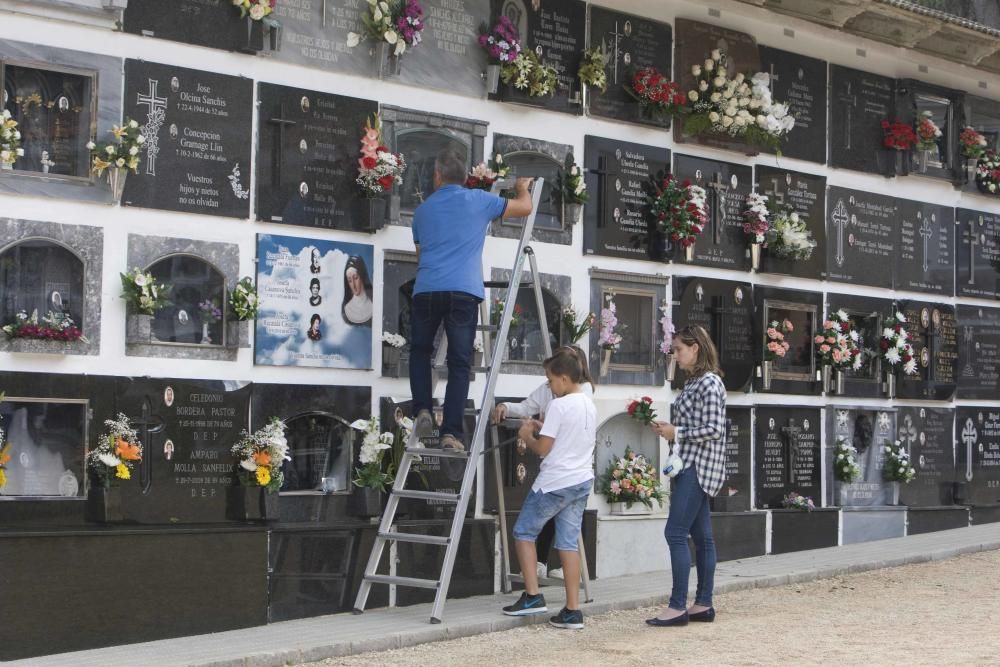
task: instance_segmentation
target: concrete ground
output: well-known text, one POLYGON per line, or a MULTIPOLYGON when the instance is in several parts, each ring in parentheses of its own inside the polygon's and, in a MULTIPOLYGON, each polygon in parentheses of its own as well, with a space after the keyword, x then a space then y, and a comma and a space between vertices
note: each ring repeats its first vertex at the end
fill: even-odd
MULTIPOLYGON (((271 624, 263 627, 64 654, 4 663, 11 665, 94 667, 164 667, 187 666, 212 667, 275 667, 472 636, 544 623, 548 616, 517 618, 503 616, 498 609, 512 598, 508 594, 449 601, 442 625, 428 624, 430 605, 373 611, 359 616, 343 614, 271 624)), ((1000 549, 1000 523, 853 545, 720 563, 716 578, 716 596, 750 593, 752 589, 798 584, 901 565, 940 560, 963 554, 1000 549)), ((649 608, 666 603, 671 575, 662 572, 598 580, 592 583, 593 602, 583 606, 587 616, 649 608)), ((790 629, 804 632, 807 639, 822 634, 810 613, 802 615, 794 604, 784 609, 767 635, 752 634, 744 645, 778 641, 790 629)), ((963 593, 946 591, 935 613, 956 615, 963 593)), ((963 622, 993 637, 989 629, 996 625, 998 613, 989 612, 986 617, 965 617, 963 622)), ((995 594, 997 578, 993 567, 991 576, 976 576, 970 582, 995 594)), ((557 609, 564 603, 562 589, 546 589, 550 607, 557 609)), ((667 655, 632 655, 634 659, 661 663, 667 655)), ((921 638, 932 650, 939 639, 931 629, 921 638)), ((446 664, 430 646, 432 660, 423 664, 446 664)), ((647 630, 643 625, 628 621, 628 631, 647 630)), ((854 627, 855 635, 865 631, 863 622, 854 627)), ((850 662, 864 662, 858 654, 850 662)), ((663 651, 668 647, 658 638, 663 651)), ((991 654, 1000 655, 999 646, 991 654)))

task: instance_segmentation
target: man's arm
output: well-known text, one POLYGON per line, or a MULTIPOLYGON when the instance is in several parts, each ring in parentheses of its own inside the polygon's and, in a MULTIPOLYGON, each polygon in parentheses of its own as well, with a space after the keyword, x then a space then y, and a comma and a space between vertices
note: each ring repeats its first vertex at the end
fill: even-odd
POLYGON ((517 218, 524 217, 530 214, 532 210, 532 198, 529 186, 534 179, 529 178, 517 178, 515 185, 516 198, 508 200, 506 208, 503 214, 503 218, 517 218))
POLYGON ((417 242, 415 245, 416 259, 419 264, 420 256, 420 246, 417 242))

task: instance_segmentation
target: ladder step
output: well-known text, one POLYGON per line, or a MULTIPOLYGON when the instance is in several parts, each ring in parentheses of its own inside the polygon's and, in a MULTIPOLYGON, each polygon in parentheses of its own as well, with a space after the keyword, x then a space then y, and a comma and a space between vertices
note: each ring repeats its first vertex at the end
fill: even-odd
MULTIPOLYGON (((470 372, 475 373, 485 373, 489 371, 489 366, 470 366, 470 372)), ((446 364, 433 364, 432 367, 434 371, 446 371, 448 368, 446 364)))
POLYGON ((488 324, 477 324, 477 330, 483 332, 497 332, 500 328, 496 325, 488 324))
MULTIPOLYGON (((510 285, 510 280, 498 280, 496 281, 484 281, 484 287, 491 289, 508 289, 510 285)), ((519 283, 519 287, 532 287, 533 285, 532 281, 526 281, 519 283)))
POLYGON ((439 581, 434 580, 395 576, 374 574, 370 575, 366 574, 364 578, 371 583, 388 584, 392 584, 410 587, 420 588, 437 589, 440 585, 439 581))
POLYGON ((438 492, 415 490, 406 489, 398 490, 393 489, 392 493, 398 497, 405 498, 431 501, 432 500, 453 503, 458 503, 460 499, 460 494, 445 492, 438 492))
POLYGON ((468 459, 468 452, 465 450, 446 449, 436 448, 428 448, 406 447, 405 452, 414 456, 427 457, 453 458, 468 459))
POLYGON ((439 536, 397 532, 379 532, 378 536, 384 539, 402 542, 447 546, 450 542, 450 538, 439 536))

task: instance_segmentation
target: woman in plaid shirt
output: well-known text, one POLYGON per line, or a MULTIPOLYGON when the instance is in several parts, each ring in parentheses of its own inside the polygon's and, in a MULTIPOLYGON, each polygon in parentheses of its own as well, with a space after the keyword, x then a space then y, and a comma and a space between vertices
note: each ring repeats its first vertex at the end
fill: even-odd
POLYGON ((646 623, 656 626, 680 626, 692 621, 712 622, 715 616, 712 600, 716 562, 716 551, 712 535, 709 500, 721 490, 725 477, 726 390, 722 381, 717 351, 706 330, 699 326, 686 326, 673 337, 672 350, 678 366, 690 376, 681 393, 670 407, 673 423, 653 422, 650 427, 662 437, 675 442, 684 467, 673 479, 669 515, 665 530, 671 561, 673 585, 668 607, 646 623), (695 544, 698 583, 695 604, 687 609, 687 596, 691 562, 687 541, 689 533, 695 544))

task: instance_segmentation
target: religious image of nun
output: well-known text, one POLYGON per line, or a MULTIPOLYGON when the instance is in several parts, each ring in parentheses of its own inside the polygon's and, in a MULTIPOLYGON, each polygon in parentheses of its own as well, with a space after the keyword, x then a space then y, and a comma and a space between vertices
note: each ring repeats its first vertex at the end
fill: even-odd
POLYGON ((310 319, 310 325, 307 331, 307 337, 313 341, 319 341, 322 337, 322 333, 320 328, 321 318, 319 314, 314 313, 310 319))
POLYGON ((373 311, 372 294, 373 290, 371 281, 364 260, 358 256, 351 256, 347 262, 344 274, 344 300, 342 310, 343 317, 347 323, 357 325, 368 324, 370 327, 373 311))
POLYGON ((319 273, 321 269, 320 262, 320 254, 318 248, 312 248, 311 253, 311 262, 310 269, 311 273, 315 274, 319 273))
POLYGON ((310 291, 311 295, 309 299, 310 306, 317 307, 322 303, 322 298, 320 295, 320 282, 318 278, 312 278, 310 282, 310 291))

